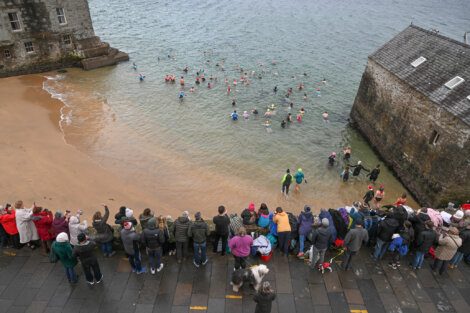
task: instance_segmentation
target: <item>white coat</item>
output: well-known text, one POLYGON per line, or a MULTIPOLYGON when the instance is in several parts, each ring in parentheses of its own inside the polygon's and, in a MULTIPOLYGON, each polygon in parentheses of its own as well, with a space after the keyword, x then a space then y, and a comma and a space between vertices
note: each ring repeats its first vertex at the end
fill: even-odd
POLYGON ((78 245, 78 241, 77 236, 81 233, 85 233, 87 229, 87 224, 86 220, 82 223, 80 223, 79 217, 75 216, 71 216, 69 220, 69 224, 70 242, 73 246, 78 245))
POLYGON ((20 240, 20 244, 25 244, 31 241, 38 240, 39 238, 35 225, 32 219, 31 220, 32 214, 32 209, 22 208, 24 209, 16 209, 16 224, 19 232, 20 240))

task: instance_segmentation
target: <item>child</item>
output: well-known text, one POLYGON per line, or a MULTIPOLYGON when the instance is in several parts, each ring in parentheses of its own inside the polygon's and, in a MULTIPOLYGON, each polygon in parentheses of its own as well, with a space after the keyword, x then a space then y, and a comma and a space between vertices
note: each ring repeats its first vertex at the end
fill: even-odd
POLYGON ((255 313, 269 313, 271 312, 272 302, 276 299, 276 295, 272 289, 269 282, 265 281, 262 285, 260 289, 254 297, 254 300, 256 303, 255 313))

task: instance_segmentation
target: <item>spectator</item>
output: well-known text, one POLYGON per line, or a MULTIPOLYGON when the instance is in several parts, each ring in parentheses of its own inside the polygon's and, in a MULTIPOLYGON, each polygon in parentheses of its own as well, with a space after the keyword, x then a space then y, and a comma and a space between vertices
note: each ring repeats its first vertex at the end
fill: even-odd
POLYGON ((424 222, 425 228, 420 231, 415 241, 416 243, 416 247, 415 256, 413 261, 412 266, 414 270, 421 269, 422 265, 424 261, 424 256, 434 244, 437 244, 437 233, 433 230, 434 224, 430 219, 424 222))
POLYGON ((273 218, 274 223, 277 225, 277 231, 278 237, 279 247, 281 251, 281 255, 288 255, 289 244, 291 229, 288 216, 282 209, 281 207, 277 207, 275 215, 273 218))
POLYGON ((93 217, 93 224, 92 222, 93 227, 96 231, 95 242, 99 244, 103 253, 105 257, 110 257, 114 255, 116 251, 113 251, 114 229, 107 223, 109 216, 109 208, 103 204, 105 212, 103 217, 100 211, 96 211, 93 217))
POLYGON ((147 221, 154 217, 154 213, 148 208, 145 209, 144 209, 143 213, 139 215, 139 219, 141 226, 142 230, 144 230, 147 226, 147 221))
POLYGON ((16 223, 16 217, 15 219, 16 213, 14 209, 13 209, 8 205, 7 204, 5 210, 0 210, 0 223, 3 227, 6 233, 11 241, 12 246, 16 249, 20 249, 21 248, 18 229, 16 223))
POLYGON ((80 215, 83 213, 79 210, 77 214, 78 215, 71 216, 69 219, 70 244, 73 246, 78 245, 78 235, 81 233, 85 233, 87 230, 88 225, 86 220, 81 223, 80 220, 80 215))
POLYGON ((93 241, 88 240, 87 236, 83 233, 80 233, 77 237, 78 245, 74 246, 73 251, 73 256, 79 258, 86 280, 89 285, 92 285, 101 283, 103 276, 100 270, 100 268, 95 252, 94 252, 96 245, 93 241))
POLYGON ((175 237, 176 245, 176 251, 177 263, 180 264, 182 260, 187 258, 188 252, 188 246, 189 242, 188 231, 190 224, 189 215, 189 211, 184 211, 180 217, 174 222, 172 231, 175 237))
POLYGON ((47 255, 49 254, 52 242, 53 238, 54 239, 52 227, 52 213, 47 209, 42 210, 42 207, 34 207, 32 216, 35 217, 34 222, 40 239, 44 254, 47 255))
POLYGON ((162 250, 162 245, 166 242, 166 237, 164 229, 165 226, 161 218, 157 229, 156 224, 156 220, 154 216, 146 221, 146 226, 141 235, 141 240, 143 245, 146 249, 149 260, 150 270, 151 274, 155 274, 156 269, 159 273, 163 268, 164 264, 161 262, 162 250))
POLYGON ((344 270, 348 270, 351 266, 352 257, 358 253, 363 244, 367 244, 369 239, 368 232, 363 227, 363 222, 360 218, 356 222, 356 227, 350 230, 345 237, 344 241, 344 245, 345 253, 341 267, 344 270))
POLYGON ((240 227, 237 235, 230 239, 229 245, 231 252, 235 259, 234 270, 237 270, 241 268, 245 269, 247 264, 246 263, 246 259, 249 255, 251 251, 251 247, 253 243, 253 240, 251 236, 246 234, 246 230, 244 227, 240 227))
POLYGON ((32 209, 26 209, 23 205, 23 201, 20 200, 15 203, 16 215, 16 224, 19 232, 20 242, 21 244, 26 245, 32 249, 35 249, 34 241, 37 241, 39 238, 36 228, 33 221, 32 214, 33 214, 32 209))
POLYGON ((329 229, 329 221, 326 217, 321 220, 321 225, 319 228, 312 230, 312 244, 317 252, 318 253, 316 258, 314 257, 311 258, 311 268, 315 268, 317 264, 320 268, 324 261, 325 254, 328 247, 332 241, 332 235, 329 229))
POLYGON ((188 232, 188 236, 193 238, 194 256, 193 263, 198 269, 200 265, 205 265, 208 261, 206 253, 207 247, 207 236, 209 236, 209 229, 207 223, 203 220, 200 212, 195 213, 195 221, 189 225, 188 232))
POLYGON ((253 202, 251 202, 246 210, 245 208, 241 214, 241 216, 244 225, 252 225, 256 223, 257 219, 257 215, 255 211, 255 206, 253 202))
POLYGON ((255 313, 270 313, 272 308, 272 302, 275 300, 276 296, 275 292, 272 289, 269 282, 267 281, 266 281, 262 283, 261 287, 254 297, 254 301, 256 302, 255 313))
POLYGON ((373 257, 375 261, 379 261, 383 257, 387 250, 389 244, 392 240, 392 236, 398 231, 399 227, 399 223, 395 218, 391 217, 387 217, 379 223, 377 233, 377 240, 375 250, 373 257))
POLYGON ((56 241, 53 243, 51 248, 53 252, 57 257, 64 267, 68 281, 73 284, 77 283, 78 279, 74 268, 77 263, 77 259, 73 256, 72 247, 69 242, 68 235, 64 232, 57 234, 56 241))
POLYGON ((229 233, 230 219, 227 214, 226 208, 223 206, 218 206, 218 215, 213 218, 213 222, 215 226, 215 239, 213 247, 213 253, 217 253, 218 244, 220 239, 222 242, 222 248, 221 255, 224 256, 226 252, 228 237, 229 233))
POLYGON ((438 241, 438 247, 436 248, 435 255, 436 258, 432 267, 431 267, 433 271, 438 272, 442 275, 446 270, 449 262, 453 257, 459 248, 462 244, 462 240, 459 236, 459 232, 457 228, 451 226, 446 234, 441 234, 438 241))
POLYGON ((168 240, 164 242, 163 249, 163 254, 168 253, 168 255, 176 255, 176 243, 175 239, 174 232, 169 230, 173 229, 174 222, 171 216, 169 214, 165 219, 163 216, 159 216, 159 226, 161 224, 160 223, 164 223, 164 231, 168 240))
POLYGON ((139 245, 140 237, 136 232, 131 221, 125 221, 123 224, 123 228, 121 231, 121 238, 124 248, 126 255, 131 266, 133 272, 140 274, 145 273, 146 271, 145 267, 142 267, 141 262, 141 258, 140 249, 139 245))
POLYGON ((69 218, 68 214, 64 216, 62 212, 59 210, 54 214, 54 218, 51 226, 54 238, 59 234, 63 232, 65 232, 68 236, 69 234, 69 226, 68 228, 69 222, 69 218))
POLYGON ((299 252, 297 256, 300 258, 304 257, 304 248, 305 240, 307 236, 312 230, 312 228, 314 221, 313 215, 312 215, 310 206, 306 205, 304 206, 304 210, 299 216, 299 239, 300 245, 299 252))
POLYGON ((457 251, 451 260, 449 268, 454 269, 452 268, 456 268, 463 258, 469 255, 470 255, 470 223, 466 223, 466 227, 461 231, 460 231, 459 235, 462 241, 462 244, 457 251))

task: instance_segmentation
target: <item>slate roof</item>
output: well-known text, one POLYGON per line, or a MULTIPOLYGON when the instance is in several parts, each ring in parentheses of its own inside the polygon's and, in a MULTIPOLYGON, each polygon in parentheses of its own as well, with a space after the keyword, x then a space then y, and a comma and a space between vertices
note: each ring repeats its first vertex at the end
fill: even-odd
POLYGON ((470 126, 470 100, 466 97, 470 95, 470 45, 452 39, 441 35, 433 31, 429 31, 416 26, 410 25, 371 55, 368 57, 426 96, 436 104, 457 117, 470 126), (443 85, 456 76, 462 77, 465 81, 451 90, 443 85), (422 56, 428 60, 415 68, 410 63, 422 56))

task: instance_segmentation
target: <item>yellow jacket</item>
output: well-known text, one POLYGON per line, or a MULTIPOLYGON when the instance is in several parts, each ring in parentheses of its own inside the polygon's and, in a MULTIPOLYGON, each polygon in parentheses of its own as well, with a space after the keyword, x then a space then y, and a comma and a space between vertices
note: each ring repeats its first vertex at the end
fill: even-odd
POLYGON ((288 216, 285 212, 281 212, 274 215, 273 221, 277 224, 277 232, 290 232, 291 230, 291 228, 289 222, 288 216))

